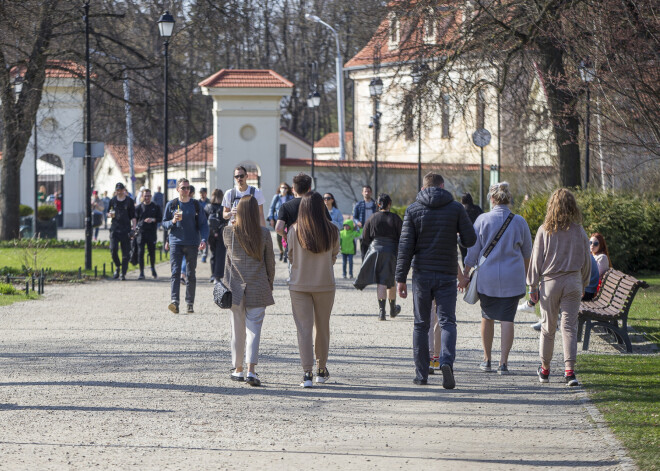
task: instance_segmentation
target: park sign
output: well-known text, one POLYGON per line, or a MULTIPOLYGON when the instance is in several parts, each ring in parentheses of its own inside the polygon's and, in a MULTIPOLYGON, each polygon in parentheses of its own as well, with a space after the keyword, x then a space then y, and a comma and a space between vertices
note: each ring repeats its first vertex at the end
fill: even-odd
MULTIPOLYGON (((92 158, 100 158, 104 156, 104 142, 91 142, 91 149, 90 153, 92 158)), ((86 142, 73 142, 73 157, 78 158, 82 158, 86 157, 86 142)))

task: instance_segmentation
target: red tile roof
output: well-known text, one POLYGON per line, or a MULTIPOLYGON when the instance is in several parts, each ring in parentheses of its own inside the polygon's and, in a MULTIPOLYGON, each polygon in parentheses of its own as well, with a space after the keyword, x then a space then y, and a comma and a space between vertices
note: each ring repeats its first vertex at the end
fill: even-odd
MULTIPOLYGON (((84 78, 86 71, 85 66, 69 60, 48 60, 47 64, 46 75, 47 78, 84 78)), ((12 77, 16 77, 18 75, 24 75, 26 68, 25 63, 12 68, 11 73, 12 77)))
POLYGON ((294 84, 272 70, 263 69, 259 70, 251 69, 223 69, 199 83, 199 86, 211 88, 292 88, 294 84))
MULTIPOLYGON (((163 150, 158 146, 149 147, 137 146, 133 146, 134 166, 134 172, 139 173, 146 172, 150 161, 152 167, 159 164, 162 165, 163 157, 163 150)), ((106 144, 106 149, 115 159, 122 173, 126 174, 130 173, 130 169, 128 151, 127 145, 106 144)))
MULTIPOLYGON (((316 148, 320 147, 325 148, 339 148, 339 132, 333 132, 325 135, 319 140, 315 142, 314 147, 316 148)), ((353 138, 353 132, 347 131, 345 134, 345 138, 346 144, 350 143, 353 138)))
MULTIPOLYGON (((410 31, 411 25, 406 23, 405 19, 401 20, 399 24, 400 47, 390 49, 390 17, 382 21, 375 33, 364 48, 360 51, 343 66, 347 68, 372 66, 377 57, 381 65, 415 59, 419 54, 435 56, 441 56, 444 52, 435 47, 428 45, 422 46, 421 34, 423 30, 421 23, 421 18, 415 18, 419 23, 411 33, 410 31)), ((460 8, 454 8, 452 12, 440 17, 438 13, 435 31, 436 41, 440 44, 447 43, 457 31, 456 25, 461 21, 461 12, 460 8)))

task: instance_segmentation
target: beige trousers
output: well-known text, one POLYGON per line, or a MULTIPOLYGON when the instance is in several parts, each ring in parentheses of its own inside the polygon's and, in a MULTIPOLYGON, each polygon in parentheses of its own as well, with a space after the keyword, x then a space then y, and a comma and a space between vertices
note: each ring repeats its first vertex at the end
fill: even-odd
POLYGON ((551 280, 543 280, 540 285, 540 307, 542 323, 540 341, 540 357, 544 367, 549 367, 553 354, 558 315, 562 314, 561 331, 563 338, 563 344, 565 368, 574 370, 577 352, 578 313, 583 290, 580 272, 573 272, 551 280))
POLYGON ((293 315, 297 330, 298 344, 302 367, 304 372, 312 372, 314 365, 314 354, 316 357, 317 368, 325 368, 328 356, 330 334, 329 327, 329 322, 335 296, 335 290, 324 292, 304 292, 290 290, 293 315))

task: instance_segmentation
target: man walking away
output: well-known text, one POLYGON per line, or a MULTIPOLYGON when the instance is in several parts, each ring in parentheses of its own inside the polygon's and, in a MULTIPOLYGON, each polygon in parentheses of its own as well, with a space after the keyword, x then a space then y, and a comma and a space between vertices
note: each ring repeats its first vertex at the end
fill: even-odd
POLYGON ((185 255, 187 262, 186 275, 187 281, 185 298, 187 305, 187 313, 194 314, 194 304, 196 284, 196 269, 198 249, 204 250, 209 233, 206 215, 201 209, 199 202, 190 197, 190 185, 188 179, 180 178, 177 182, 177 191, 180 196, 167 203, 163 218, 163 226, 165 230, 169 230, 169 239, 171 266, 171 302, 167 308, 175 314, 179 314, 180 282, 182 259, 185 255))
POLYGON ((443 376, 443 388, 452 389, 456 386, 453 372, 456 344, 456 306, 458 265, 455 234, 459 233, 462 246, 471 247, 476 241, 476 235, 472 224, 463 206, 454 200, 451 194, 444 189, 444 181, 441 175, 429 172, 424 178, 424 186, 413 203, 406 210, 400 239, 395 277, 399 296, 403 299, 407 297, 406 279, 412 264, 413 271, 412 286, 414 309, 413 351, 416 371, 414 383, 420 385, 427 384, 430 360, 428 335, 430 324, 431 304, 435 299, 441 332, 441 349, 440 366, 443 376))
POLYGON ((303 196, 309 192, 311 188, 312 180, 310 176, 303 173, 300 173, 293 178, 293 187, 294 199, 291 200, 281 205, 278 214, 278 219, 275 228, 276 233, 286 240, 286 234, 285 229, 287 229, 297 221, 300 204, 303 196))
POLYGON ((125 186, 120 182, 115 185, 116 195, 110 201, 108 215, 111 219, 110 238, 110 249, 113 262, 116 268, 112 278, 117 279, 120 277, 120 267, 121 269, 121 280, 124 281, 128 266, 130 255, 130 231, 135 229, 136 223, 135 207, 132 199, 127 196, 125 186), (118 251, 121 248, 122 255, 121 264, 118 255, 118 251))
MULTIPOLYGON (((362 189, 363 201, 356 203, 353 213, 353 218, 357 227, 362 230, 367 221, 373 214, 378 212, 378 208, 375 202, 372 198, 372 188, 368 185, 364 185, 362 189)), ((360 240, 361 257, 364 261, 364 258, 368 249, 368 244, 365 244, 362 238, 360 240)))
POLYGON ((162 220, 162 210, 152 200, 151 189, 145 189, 142 193, 143 202, 136 208, 136 215, 138 231, 138 256, 140 272, 138 279, 145 279, 144 270, 144 260, 145 244, 148 251, 151 264, 151 270, 153 278, 157 278, 157 274, 155 270, 155 246, 157 238, 157 226, 162 220))

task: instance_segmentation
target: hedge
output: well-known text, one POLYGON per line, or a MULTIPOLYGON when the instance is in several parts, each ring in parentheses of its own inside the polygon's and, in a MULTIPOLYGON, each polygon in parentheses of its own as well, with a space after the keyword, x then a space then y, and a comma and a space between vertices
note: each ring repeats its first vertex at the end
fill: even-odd
MULTIPOLYGON (((604 193, 591 190, 574 192, 583 216, 583 225, 588 236, 595 232, 601 233, 605 238, 613 267, 625 272, 635 272, 647 269, 657 270, 660 265, 660 247, 656 242, 660 233, 660 202, 646 199, 637 195, 625 193, 604 193)), ((526 219, 534 237, 544 218, 549 194, 539 194, 522 203, 515 211, 526 219)))

